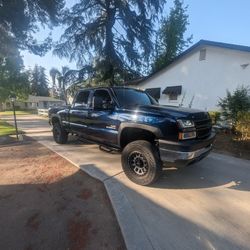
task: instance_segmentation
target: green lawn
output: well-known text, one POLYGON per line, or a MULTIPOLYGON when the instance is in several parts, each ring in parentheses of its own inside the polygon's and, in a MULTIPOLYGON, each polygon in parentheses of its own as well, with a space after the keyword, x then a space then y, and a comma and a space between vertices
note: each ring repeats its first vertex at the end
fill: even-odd
POLYGON ((0 136, 15 134, 16 132, 15 133, 15 128, 4 121, 0 120, 0 136))
MULTIPOLYGON (((26 115, 33 114, 37 114, 37 111, 36 110, 32 111, 34 110, 29 111, 31 110, 27 111, 16 111, 16 115, 26 115)), ((2 116, 6 116, 13 115, 13 111, 1 111, 0 113, 0 117, 2 116)))

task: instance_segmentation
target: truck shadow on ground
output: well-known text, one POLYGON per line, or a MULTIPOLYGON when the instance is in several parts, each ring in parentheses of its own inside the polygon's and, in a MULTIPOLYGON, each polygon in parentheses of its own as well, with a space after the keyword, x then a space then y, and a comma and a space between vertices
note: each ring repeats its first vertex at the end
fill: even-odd
MULTIPOLYGON (((228 170, 233 166, 222 164, 219 160, 209 158, 195 165, 174 171, 170 170, 164 171, 163 176, 155 186, 147 187, 141 187, 123 180, 109 176, 105 179, 105 183, 112 181, 116 184, 112 189, 119 195, 121 191, 128 197, 122 204, 118 204, 120 208, 126 207, 127 203, 132 206, 135 217, 128 213, 123 213, 127 222, 125 226, 126 230, 134 232, 135 221, 131 219, 136 217, 139 222, 143 232, 153 248, 158 249, 247 249, 249 230, 246 230, 246 224, 236 227, 235 222, 238 217, 227 216, 232 201, 226 202, 223 196, 218 195, 222 202, 216 208, 212 205, 216 197, 212 197, 211 206, 203 207, 203 220, 199 221, 194 212, 185 207, 185 214, 178 210, 182 204, 182 195, 178 195, 180 203, 176 204, 169 199, 167 204, 161 205, 148 194, 153 187, 158 188, 180 189, 214 187, 227 184, 237 180, 243 183, 249 180, 249 171, 246 171, 243 179, 241 167, 232 172, 228 170), (174 210, 172 206, 176 206, 174 210)), ((32 247, 36 249, 66 249, 70 243, 66 240, 68 236, 68 231, 64 232, 60 231, 62 222, 70 232, 72 219, 77 225, 82 222, 98 217, 104 212, 102 204, 110 201, 105 199, 91 207, 87 202, 86 197, 89 193, 85 191, 92 186, 92 199, 101 194, 102 185, 89 178, 81 171, 76 171, 66 177, 62 175, 62 166, 67 163, 63 162, 56 167, 48 166, 45 161, 41 166, 41 172, 37 172, 37 167, 32 168, 29 162, 24 166, 20 166, 19 171, 26 177, 13 181, 13 177, 10 173, 12 182, 0 185, 0 224, 5 226, 1 227, 0 242, 0 249, 16 249, 32 247), (58 240, 58 231, 60 235, 60 240, 58 240), (49 174, 50 169, 54 171, 49 174)), ((91 236, 94 243, 102 239, 101 234, 105 236, 106 229, 115 217, 113 213, 91 236)), ((80 168, 91 169, 93 177, 93 171, 97 171, 105 177, 105 170, 94 164, 82 164, 80 168)), ((85 231, 86 224, 81 225, 78 234, 72 233, 73 237, 72 244, 77 241, 76 236, 89 236, 85 231)), ((248 217, 249 213, 247 208, 238 212, 239 216, 248 217)), ((40 157, 39 146, 35 146, 36 158, 40 157)), ((192 204, 199 208, 200 200, 193 200, 192 204)), ((249 186, 239 185, 240 190, 246 191, 249 186)), ((114 164, 110 159, 106 158, 110 165, 114 164)), ((135 241, 139 240, 138 235, 134 234, 135 241)), ((13 174, 18 170, 13 169, 13 174)), ((57 163, 61 160, 57 158, 57 163)), ((201 194, 200 199, 204 199, 201 194)), ((204 191, 203 195, 208 194, 204 191)), ((119 198, 115 201, 120 202, 119 198)))
POLYGON ((249 180, 250 176, 250 170, 243 172, 244 170, 239 165, 238 169, 237 166, 229 165, 216 159, 207 158, 202 160, 202 161, 179 169, 173 168, 169 168, 163 169, 163 174, 159 181, 152 185, 153 188, 181 189, 197 189, 210 188, 214 187, 223 186, 226 188, 238 190, 243 191, 250 191, 250 184, 249 180))
MULTIPOLYGON (((208 156, 208 157, 199 162, 179 169, 173 168, 164 168, 162 176, 155 184, 151 185, 152 188, 173 189, 199 189, 216 187, 220 186, 224 186, 229 189, 233 189, 243 191, 250 191, 250 169, 245 166, 236 165, 238 161, 237 162, 223 161, 223 160, 208 156)), ((100 150, 96 144, 86 140, 80 139, 75 136, 70 136, 69 141, 65 146, 70 146, 74 145, 73 149, 69 147, 66 151, 69 153, 79 147, 79 148, 83 147, 83 152, 88 153, 88 159, 93 159, 93 165, 97 154, 101 157, 103 155, 102 159, 107 165, 112 164, 112 154, 121 154, 118 152, 108 152, 100 150), (84 149, 84 145, 88 147, 84 149)), ((43 140, 52 140, 52 135, 47 136, 43 136, 43 140)), ((119 163, 120 170, 122 172, 122 167, 119 163)), ((85 157, 83 156, 83 162, 85 157)))
MULTIPOLYGON (((1 225, 5 225, 2 229, 0 237, 0 249, 6 249, 29 248, 33 247, 39 249, 62 249, 75 246, 75 240, 79 241, 78 237, 80 237, 82 228, 88 232, 84 236, 84 244, 99 245, 98 241, 104 241, 106 236, 105 232, 112 222, 115 226, 115 214, 111 211, 113 218, 109 217, 105 224, 99 225, 83 223, 87 221, 92 223, 97 214, 104 213, 103 209, 103 205, 95 203, 95 207, 91 207, 85 197, 81 198, 81 191, 89 188, 83 184, 83 172, 80 170, 72 175, 53 183, 0 185, 0 192, 1 210, 0 221, 1 225), (78 226, 74 226, 76 235, 70 237, 72 228, 70 223, 74 222, 78 226), (64 237, 59 241, 55 240, 58 236, 58 232, 64 237), (91 235, 92 231, 96 234, 97 231, 97 235, 91 235), (60 226, 66 225, 64 228, 60 226), (95 231, 96 226, 98 230, 95 231), (97 244, 93 243, 95 240, 97 244)), ((145 196, 133 189, 133 190, 118 181, 118 185, 120 185, 129 192, 133 192, 134 199, 141 202, 140 208, 144 210, 147 207, 146 211, 136 214, 142 222, 143 221, 142 229, 153 246, 159 246, 159 249, 169 249, 173 248, 180 249, 188 248, 193 249, 209 249, 209 247, 228 249, 240 249, 242 245, 230 238, 227 234, 219 235, 215 231, 206 228, 161 206, 145 196), (156 223, 150 211, 154 211, 161 223, 156 223), (161 228, 164 224, 164 230, 161 228)), ((134 230, 134 221, 129 217, 127 218, 128 224, 126 230, 134 230)), ((100 191, 97 187, 91 197, 96 197, 100 191)), ((139 235, 136 235, 134 240, 138 240, 139 235)), ((110 203, 108 198, 103 202, 110 203)), ((113 229, 119 232, 119 228, 113 229)), ((94 164, 91 168, 96 168, 94 164)), ((96 185, 100 190, 100 185, 96 185)), ((111 250, 113 246, 109 245, 111 250)), ((122 247, 118 249, 126 249, 122 247)))
POLYGON ((108 197, 102 183, 90 177, 80 170, 71 175, 61 179, 60 172, 57 176, 49 174, 45 177, 39 177, 42 183, 36 183, 37 174, 30 177, 29 185, 25 176, 23 183, 7 185, 0 185, 0 224, 5 226, 1 228, 0 239, 0 249, 83 249, 87 248, 94 249, 101 249, 103 244, 112 244, 111 237, 116 237, 115 242, 121 241, 121 245, 116 245, 116 249, 125 249, 118 225, 108 197), (112 227, 112 235, 110 235, 110 227, 112 227), (95 240, 100 238, 99 242, 95 240), (102 217, 100 214, 106 215, 102 217), (50 180, 56 180, 55 182, 50 180))
MULTIPOLYGON (((245 241, 244 245, 238 244, 242 239, 237 242, 230 235, 230 231, 224 230, 222 235, 218 232, 216 227, 214 228, 210 225, 208 226, 209 222, 206 217, 206 212, 211 213, 210 216, 218 216, 215 219, 221 227, 232 227, 231 221, 236 218, 229 218, 225 221, 217 218, 224 218, 224 213, 223 209, 227 210, 229 205, 225 199, 224 208, 213 208, 212 203, 210 207, 204 207, 204 217, 203 223, 195 223, 196 217, 187 217, 186 214, 182 214, 178 211, 174 212, 173 207, 168 208, 168 205, 171 204, 171 200, 163 206, 154 201, 151 196, 146 193, 152 191, 150 187, 144 187, 131 183, 127 180, 117 178, 108 178, 104 180, 104 183, 110 182, 114 185, 108 193, 112 196, 109 192, 119 193, 118 196, 122 193, 128 198, 120 200, 115 195, 114 200, 116 206, 126 209, 128 204, 121 205, 121 200, 124 202, 127 201, 132 208, 131 212, 136 214, 122 213, 122 215, 125 215, 129 218, 123 219, 129 223, 123 226, 128 230, 133 230, 135 224, 136 226, 135 220, 139 219, 139 223, 142 228, 142 233, 147 235, 144 236, 147 241, 149 240, 154 249, 160 249, 242 249, 246 246, 246 233, 243 237, 245 241)), ((91 176, 96 176, 101 179, 107 174, 94 164, 83 165, 80 167, 88 171, 91 176)), ((162 179, 156 186, 161 187, 166 180, 162 179)), ((169 175, 169 181, 173 182, 173 175, 169 175)), ((237 229, 234 233, 241 234, 237 229)), ((198 207, 201 201, 197 201, 197 205, 198 207)), ((182 201, 179 201, 179 206, 181 206, 182 201)), ((194 207, 196 202, 194 199, 193 203, 194 207)), ((185 211, 189 210, 188 206, 185 211)), ((172 205, 176 205, 174 201, 172 205)), ((182 198, 185 202, 185 197, 182 198)), ((139 238, 139 235, 134 236, 139 238)))

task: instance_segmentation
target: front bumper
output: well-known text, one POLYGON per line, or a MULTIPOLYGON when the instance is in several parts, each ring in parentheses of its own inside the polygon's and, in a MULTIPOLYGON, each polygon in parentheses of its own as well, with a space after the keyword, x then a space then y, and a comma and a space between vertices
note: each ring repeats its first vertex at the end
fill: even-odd
POLYGON ((180 141, 176 142, 163 140, 159 140, 159 148, 161 160, 168 165, 174 166, 177 167, 181 167, 198 161, 202 159, 209 154, 209 153, 212 149, 212 146, 215 139, 215 133, 212 133, 208 138, 201 140, 180 141))

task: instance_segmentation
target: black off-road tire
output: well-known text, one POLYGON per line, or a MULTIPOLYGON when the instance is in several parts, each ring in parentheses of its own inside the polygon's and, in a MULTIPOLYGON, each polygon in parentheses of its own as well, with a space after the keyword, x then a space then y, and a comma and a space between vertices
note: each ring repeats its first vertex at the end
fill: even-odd
POLYGON ((149 185, 155 182, 161 176, 162 170, 162 164, 157 147, 151 143, 147 141, 143 140, 138 140, 128 144, 123 150, 121 159, 122 165, 124 172, 129 179, 137 184, 145 186, 145 185, 149 185))
POLYGON ((56 143, 61 144, 66 144, 68 140, 68 134, 66 130, 61 126, 59 122, 57 122, 53 124, 53 136, 56 143))

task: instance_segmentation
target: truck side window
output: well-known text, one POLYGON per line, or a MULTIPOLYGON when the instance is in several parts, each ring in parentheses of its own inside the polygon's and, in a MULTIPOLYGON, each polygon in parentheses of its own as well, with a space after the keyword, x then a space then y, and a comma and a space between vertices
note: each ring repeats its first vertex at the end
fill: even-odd
POLYGON ((106 102, 110 102, 111 100, 111 98, 109 92, 106 90, 100 89, 102 90, 96 90, 94 93, 94 97, 98 97, 102 99, 102 100, 106 102))
POLYGON ((83 91, 79 92, 76 98, 74 105, 76 107, 80 106, 85 107, 89 106, 88 105, 88 100, 90 92, 91 91, 83 91))

